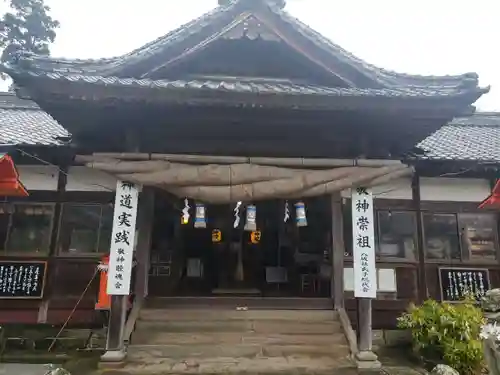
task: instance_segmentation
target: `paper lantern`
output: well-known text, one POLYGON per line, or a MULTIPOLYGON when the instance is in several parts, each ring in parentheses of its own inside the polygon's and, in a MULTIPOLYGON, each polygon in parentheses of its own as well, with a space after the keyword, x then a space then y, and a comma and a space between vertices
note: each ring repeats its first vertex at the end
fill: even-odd
POLYGON ((194 223, 194 227, 197 228, 206 228, 207 224, 206 223, 206 210, 205 205, 204 205, 200 203, 196 203, 196 210, 194 223))
POLYGON ((305 205, 303 202, 298 202, 295 204, 296 216, 296 223, 297 227, 304 227, 308 225, 306 216, 305 205))
POLYGON ((213 229, 212 232, 212 242, 214 243, 218 243, 222 241, 222 234, 221 230, 217 229, 213 229))
POLYGON ((246 222, 244 228, 245 231, 254 231, 257 229, 256 222, 256 206, 254 205, 248 205, 246 209, 246 222))
POLYGON ((252 231, 250 237, 250 241, 252 244, 256 244, 260 243, 261 237, 261 231, 252 231))

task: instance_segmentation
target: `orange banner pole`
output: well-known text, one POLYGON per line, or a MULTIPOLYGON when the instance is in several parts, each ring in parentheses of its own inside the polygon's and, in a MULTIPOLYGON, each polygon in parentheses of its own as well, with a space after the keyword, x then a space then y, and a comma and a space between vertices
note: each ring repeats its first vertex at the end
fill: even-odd
POLYGON ((109 310, 111 305, 111 296, 107 294, 107 285, 109 262, 109 255, 104 255, 101 259, 99 266, 100 272, 100 279, 99 286, 98 299, 94 309, 98 310, 109 310))

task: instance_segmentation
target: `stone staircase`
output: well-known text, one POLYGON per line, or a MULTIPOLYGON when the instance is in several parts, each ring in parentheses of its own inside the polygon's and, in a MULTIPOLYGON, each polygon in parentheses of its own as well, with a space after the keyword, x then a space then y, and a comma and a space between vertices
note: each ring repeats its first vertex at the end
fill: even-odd
POLYGON ((229 374, 332 374, 336 372, 340 374, 356 373, 354 365, 350 358, 349 348, 336 313, 330 310, 250 310, 215 307, 194 307, 192 308, 146 309, 142 310, 129 346, 125 371, 142 375, 151 374, 183 374, 187 373, 216 374, 224 373, 229 374))

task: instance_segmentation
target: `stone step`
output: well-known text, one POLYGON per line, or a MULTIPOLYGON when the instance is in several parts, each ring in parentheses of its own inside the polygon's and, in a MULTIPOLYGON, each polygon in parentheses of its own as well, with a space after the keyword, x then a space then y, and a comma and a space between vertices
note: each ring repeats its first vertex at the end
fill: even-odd
POLYGON ((130 341, 134 345, 185 345, 208 344, 246 344, 269 345, 298 345, 302 344, 309 345, 320 345, 347 344, 344 334, 319 334, 315 335, 271 334, 241 333, 179 333, 157 332, 147 332, 135 331, 130 341))
POLYGON ((164 358, 160 360, 142 363, 130 363, 123 370, 126 374, 151 375, 209 374, 213 375, 220 374, 226 374, 236 375, 241 374, 250 375, 288 375, 292 374, 297 375, 357 375, 357 371, 353 362, 347 358, 340 358, 336 359, 330 358, 290 357, 269 357, 247 358, 214 357, 210 358, 203 358, 202 362, 199 359, 193 358, 186 360, 180 360, 164 358))
POLYGON ((330 310, 246 310, 224 309, 143 309, 140 313, 140 320, 157 321, 184 321, 211 320, 216 321, 239 320, 276 320, 299 321, 330 321, 337 320, 338 316, 337 312, 330 310))
POLYGON ((129 345, 127 359, 130 362, 145 363, 155 363, 160 362, 166 359, 175 360, 183 360, 187 361, 191 359, 202 361, 206 358, 218 358, 222 357, 231 358, 283 357, 290 357, 305 356, 311 358, 325 357, 331 360, 345 358, 349 357, 349 350, 347 345, 308 345, 304 344, 300 345, 269 345, 247 344, 199 344, 195 345, 129 345))
POLYGON ((208 332, 250 332, 265 333, 302 334, 306 335, 315 334, 331 334, 343 332, 339 321, 327 321, 323 322, 309 321, 258 320, 239 320, 217 321, 204 320, 190 321, 145 321, 141 319, 136 324, 136 331, 141 332, 203 333, 208 332))

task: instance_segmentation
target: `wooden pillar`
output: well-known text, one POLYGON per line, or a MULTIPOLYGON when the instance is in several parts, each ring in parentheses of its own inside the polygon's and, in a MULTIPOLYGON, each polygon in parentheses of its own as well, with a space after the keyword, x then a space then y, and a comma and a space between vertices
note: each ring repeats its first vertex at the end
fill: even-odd
MULTIPOLYGON (((124 335, 126 318, 130 295, 115 295, 111 295, 111 301, 106 346, 106 351, 100 360, 105 363, 118 363, 123 362, 126 356, 125 339, 124 335)), ((118 198, 115 198, 115 210, 113 216, 113 221, 117 220, 115 216, 118 202, 118 198)), ((136 202, 135 210, 138 210, 139 203, 136 202)), ((108 270, 108 278, 111 274, 111 269, 108 270)), ((120 194, 117 188, 115 195, 120 194)), ((134 229, 131 228, 131 232, 135 234, 134 229)), ((109 268, 112 263, 111 258, 109 268)), ((133 245, 133 241, 129 243, 133 245)), ((132 292, 132 288, 129 293, 130 294, 132 292)), ((138 211, 134 213, 137 215, 138 211)), ((134 224, 136 229, 138 227, 134 224)), ((135 239, 132 237, 131 241, 135 239)))
POLYGON ((73 152, 69 147, 65 147, 60 151, 61 155, 58 163, 58 172, 57 189, 54 210, 52 230, 50 240, 50 256, 57 255, 57 245, 59 232, 61 223, 62 209, 62 204, 65 199, 65 195, 67 182, 67 177, 73 156, 73 152))
POLYGON ((123 336, 128 300, 128 296, 112 295, 111 298, 111 302, 109 320, 106 347, 106 352, 102 357, 102 361, 116 362, 120 362, 125 358, 124 347, 124 340, 123 336))
MULTIPOLYGON (((49 247, 49 257, 52 259, 58 256, 58 238, 62 220, 63 203, 65 199, 68 172, 73 158, 73 150, 64 146, 60 151, 60 156, 57 165, 58 169, 57 189, 52 220, 52 226, 49 247)), ((53 296, 53 285, 58 282, 57 277, 57 273, 49 273, 48 282, 48 291, 39 305, 38 318, 37 323, 46 323, 48 311, 51 299, 53 296)))
POLYGON ((359 333, 358 335, 359 339, 358 348, 360 352, 372 352, 372 299, 368 298, 357 298, 358 316, 358 329, 359 333))
POLYGON ((344 307, 344 258, 345 248, 343 234, 343 225, 342 200, 340 192, 332 194, 331 199, 331 210, 332 226, 331 230, 332 236, 332 251, 331 258, 332 264, 331 287, 331 292, 333 299, 335 309, 339 309, 344 307))
POLYGON ((148 281, 150 262, 150 255, 154 214, 154 191, 149 187, 144 187, 139 199, 138 216, 138 236, 136 254, 137 267, 136 272, 135 286, 134 290, 136 299, 142 299, 146 297, 148 293, 148 281))
POLYGON ((417 221, 416 223, 417 227, 417 247, 418 267, 418 301, 421 302, 427 299, 427 284, 426 279, 425 256, 425 250, 423 220, 421 205, 420 188, 420 181, 418 173, 415 171, 412 177, 412 203, 416 213, 417 221))

